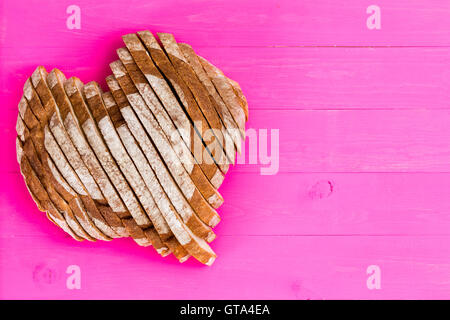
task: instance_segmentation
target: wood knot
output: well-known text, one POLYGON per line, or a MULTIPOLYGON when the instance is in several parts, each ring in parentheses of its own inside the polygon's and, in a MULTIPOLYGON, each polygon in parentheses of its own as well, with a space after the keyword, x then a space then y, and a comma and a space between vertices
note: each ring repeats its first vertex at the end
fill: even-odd
POLYGON ((312 186, 310 188, 308 194, 311 199, 321 199, 329 197, 332 193, 334 188, 334 186, 332 182, 328 180, 322 180, 317 182, 312 186))
POLYGON ((60 275, 58 271, 54 268, 51 267, 44 263, 43 263, 36 265, 33 271, 33 281, 38 284, 50 285, 56 283, 58 280, 60 275))

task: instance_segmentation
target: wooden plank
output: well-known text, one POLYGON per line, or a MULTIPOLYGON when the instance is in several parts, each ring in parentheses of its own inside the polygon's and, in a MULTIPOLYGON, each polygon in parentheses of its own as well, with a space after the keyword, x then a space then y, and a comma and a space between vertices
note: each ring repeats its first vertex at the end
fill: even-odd
MULTIPOLYGON (((450 65, 450 48, 259 48, 195 48, 198 54, 206 57, 224 71, 226 75, 239 82, 250 104, 250 110, 265 109, 430 109, 450 108, 450 74, 446 66, 450 65)), ((0 96, 6 108, 16 109, 24 80, 32 71, 34 65, 43 64, 49 66, 58 65, 67 75, 76 75, 90 81, 94 79, 104 83, 107 62, 117 58, 106 50, 85 50, 68 55, 63 48, 44 57, 34 48, 22 48, 22 54, 3 53, 3 58, 9 62, 4 72, 6 78, 10 79, 0 91, 0 96)))
MULTIPOLYGON (((253 137, 246 140, 245 162, 238 159, 238 163, 244 164, 236 166, 234 170, 240 172, 261 172, 261 168, 272 166, 272 174, 279 172, 450 172, 450 110, 350 110, 342 111, 281 110, 277 111, 255 110, 248 121, 247 131, 255 134, 256 139, 253 137), (249 141, 266 142, 268 151, 261 154, 270 156, 272 137, 276 137, 275 132, 270 130, 279 130, 279 146, 273 150, 279 150, 279 157, 269 157, 269 165, 262 164, 263 159, 254 147, 250 148, 249 141), (256 164, 250 164, 250 155, 256 156, 256 164), (277 158, 279 168, 275 167, 277 158), (268 135, 264 137, 264 129, 268 135)), ((0 172, 18 172, 18 167, 15 159, 14 126, 12 125, 1 131, 6 155, 0 158, 0 172)))
POLYGON ((239 82, 249 102, 250 112, 257 109, 411 109, 435 109, 450 108, 450 74, 447 69, 450 64, 450 48, 297 48, 200 48, 195 51, 219 67, 227 76, 239 82))
POLYGON ((249 1, 232 0, 226 1, 190 1, 172 0, 145 2, 133 2, 133 7, 126 2, 114 2, 99 0, 94 5, 89 0, 80 0, 75 4, 81 8, 81 30, 67 28, 65 23, 70 14, 65 14, 68 4, 61 2, 44 5, 39 0, 29 0, 26 7, 20 2, 10 1, 4 4, 5 20, 2 27, 7 31, 2 39, 4 46, 18 46, 17 41, 22 41, 21 47, 27 46, 41 48, 43 43, 54 48, 93 44, 92 40, 112 39, 126 33, 148 28, 155 32, 173 32, 178 40, 189 43, 195 48, 201 46, 259 46, 280 45, 295 46, 299 45, 356 46, 366 45, 399 46, 450 46, 450 2, 439 0, 379 0, 374 3, 350 0, 343 3, 326 0, 305 0, 301 1, 279 0, 249 1), (381 11, 381 30, 370 30, 367 26, 367 20, 372 14, 366 13, 369 6, 374 4, 378 5, 381 11), (15 25, 20 19, 20 26, 15 25))
POLYGON ((450 254, 449 237, 298 237, 220 236, 214 243, 214 249, 221 255, 213 267, 207 269, 199 268, 193 258, 181 265, 172 257, 162 259, 149 249, 136 246, 131 239, 117 239, 110 243, 100 242, 93 244, 78 243, 49 237, 31 237, 1 238, 0 254, 8 263, 3 265, 0 280, 2 284, 1 298, 80 299, 305 299, 423 299, 444 298, 450 296, 450 284, 448 280, 450 269, 448 258, 450 254), (69 276, 66 271, 70 265, 79 266, 81 274, 81 290, 67 290, 66 281, 69 276), (381 289, 369 290, 367 286, 367 267, 377 265, 381 272, 381 289))
MULTIPOLYGON (((245 173, 233 172, 228 176, 221 189, 226 201, 219 211, 224 221, 215 230, 220 235, 234 236, 247 235, 257 236, 296 235, 344 235, 403 236, 408 235, 425 236, 450 235, 450 203, 446 200, 450 191, 450 174, 422 173, 413 174, 405 173, 315 173, 311 174, 299 173, 280 174, 272 176, 262 176, 256 173, 245 173), (245 194, 237 190, 246 190, 245 194)), ((1 222, 4 227, 1 234, 5 236, 15 237, 28 235, 43 236, 47 234, 64 235, 61 231, 49 224, 44 215, 40 213, 30 197, 22 179, 17 173, 3 174, 3 181, 0 185, 2 199, 0 212, 5 214, 1 222), (6 218, 6 212, 15 212, 6 218)))
POLYGON ((450 192, 450 174, 433 173, 285 173, 272 176, 262 176, 257 173, 246 173, 230 172, 221 189, 225 201, 219 212, 224 220, 216 229, 218 236, 227 235, 345 235, 450 235, 450 204, 447 199, 450 192), (247 190, 243 194, 237 190, 247 190))
MULTIPOLYGON (((279 148, 273 148, 279 151, 279 172, 450 172, 450 130, 448 125, 450 116, 450 110, 374 110, 316 111, 305 110, 301 111, 284 110, 276 111, 259 110, 252 112, 247 128, 253 128, 260 141, 268 141, 272 138, 271 130, 279 130, 279 148), (261 129, 267 129, 267 138, 262 135, 261 129)), ((260 165, 262 157, 258 156, 257 165, 243 165, 236 167, 236 171, 259 172, 268 165, 260 165)), ((249 163, 249 154, 256 154, 246 150, 247 157, 245 164, 249 163)), ((250 150, 248 138, 245 149, 250 150)), ((271 163, 276 164, 276 156, 271 163)), ((270 142, 267 148, 271 150, 270 142)))

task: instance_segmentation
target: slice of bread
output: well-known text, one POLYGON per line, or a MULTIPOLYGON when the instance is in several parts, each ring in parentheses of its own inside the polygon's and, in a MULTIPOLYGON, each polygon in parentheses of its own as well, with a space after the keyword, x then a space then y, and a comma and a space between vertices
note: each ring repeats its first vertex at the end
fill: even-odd
MULTIPOLYGON (((246 97, 245 97, 239 84, 235 81, 229 78, 227 78, 235 93, 238 98, 244 112, 246 121, 248 121, 248 103, 246 97)), ((212 65, 218 72, 221 72, 218 68, 212 65)))
POLYGON ((130 216, 129 208, 139 208, 135 211, 139 211, 140 206, 129 186, 127 182, 110 153, 102 137, 100 132, 95 123, 95 121, 86 104, 83 94, 83 83, 77 78, 73 77, 64 82, 65 90, 72 104, 75 117, 79 123, 88 142, 112 184, 112 188, 108 187, 108 191, 103 192, 107 198, 111 208, 115 212, 119 218, 129 218, 130 216), (123 198, 127 200, 124 204, 123 198))
POLYGON ((148 210, 154 210, 155 208, 150 195, 143 182, 135 166, 124 148, 104 105, 101 95, 101 91, 96 83, 90 82, 84 86, 84 94, 86 98, 88 106, 104 139, 109 150, 139 201, 140 205, 145 210, 129 210, 138 225, 144 228, 151 226, 152 222, 147 215, 148 210))

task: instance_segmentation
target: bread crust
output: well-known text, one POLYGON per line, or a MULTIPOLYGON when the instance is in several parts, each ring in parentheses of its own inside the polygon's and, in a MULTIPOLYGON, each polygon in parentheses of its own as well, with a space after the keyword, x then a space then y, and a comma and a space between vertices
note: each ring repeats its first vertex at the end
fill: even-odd
MULTIPOLYGON (((245 116, 245 120, 248 121, 248 103, 246 97, 245 97, 239 84, 239 83, 227 77, 228 82, 229 82, 233 89, 235 93, 238 98, 244 112, 245 116)), ((218 70, 220 71, 217 67, 213 66, 214 67, 218 70)))

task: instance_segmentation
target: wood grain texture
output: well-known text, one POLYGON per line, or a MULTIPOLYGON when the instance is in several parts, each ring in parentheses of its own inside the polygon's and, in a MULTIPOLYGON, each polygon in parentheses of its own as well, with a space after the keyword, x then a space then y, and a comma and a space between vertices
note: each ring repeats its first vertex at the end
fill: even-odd
POLYGON ((368 3, 352 0, 343 4, 327 0, 197 1, 76 1, 81 11, 81 29, 66 28, 67 3, 59 1, 0 1, 0 133, 2 137, 0 164, 0 260, 8 262, 0 264, 0 298, 31 298, 92 299, 96 298, 155 299, 332 299, 433 299, 450 299, 450 200, 450 89, 450 2, 438 0, 382 0, 375 2, 381 8, 381 30, 369 30, 366 26, 368 3), (239 83, 249 102, 249 128, 258 133, 260 129, 279 129, 279 172, 274 175, 261 175, 261 157, 257 156, 255 164, 249 164, 249 143, 246 144, 246 161, 231 168, 220 191, 226 201, 219 211, 224 221, 216 228, 217 238, 211 245, 219 257, 212 268, 205 268, 190 260, 180 266, 172 256, 162 260, 153 250, 137 247, 131 240, 121 239, 106 243, 77 243, 49 222, 36 208, 19 173, 15 153, 15 123, 24 81, 38 65, 57 67, 69 76, 75 75, 85 82, 96 80, 106 89, 103 79, 110 73, 108 64, 117 59, 116 49, 123 46, 120 35, 145 29, 173 33, 177 41, 185 42, 239 83), (66 286, 68 265, 78 265, 81 270, 81 290, 69 290, 66 286), (381 290, 369 290, 366 284, 370 264, 381 268, 381 290))
POLYGON ((365 237, 335 236, 307 237, 285 236, 276 237, 258 236, 221 236, 215 243, 216 251, 223 252, 212 268, 200 268, 191 259, 180 265, 172 256, 163 261, 156 253, 137 246, 130 240, 118 239, 112 243, 100 243, 95 247, 61 239, 57 240, 47 235, 37 238, 30 237, 0 238, 2 245, 0 255, 10 262, 2 268, 0 279, 3 284, 16 284, 2 287, 2 295, 12 298, 35 298, 77 299, 89 297, 108 299, 127 299, 132 295, 134 299, 172 299, 179 296, 188 299, 346 299, 394 299, 429 299, 447 297, 450 289, 447 279, 450 271, 448 237, 365 237), (83 281, 80 290, 66 290, 65 285, 66 277, 65 268, 74 263, 80 267, 83 281), (373 264, 379 265, 382 271, 382 286, 380 290, 368 290, 366 286, 366 267, 373 264), (14 267, 20 265, 21 273, 14 267), (20 249, 21 254, 12 254, 20 249), (26 258, 32 255, 34 260, 26 258), (47 251, 52 246, 52 252, 47 251), (65 253, 70 250, 70 256, 65 253))

